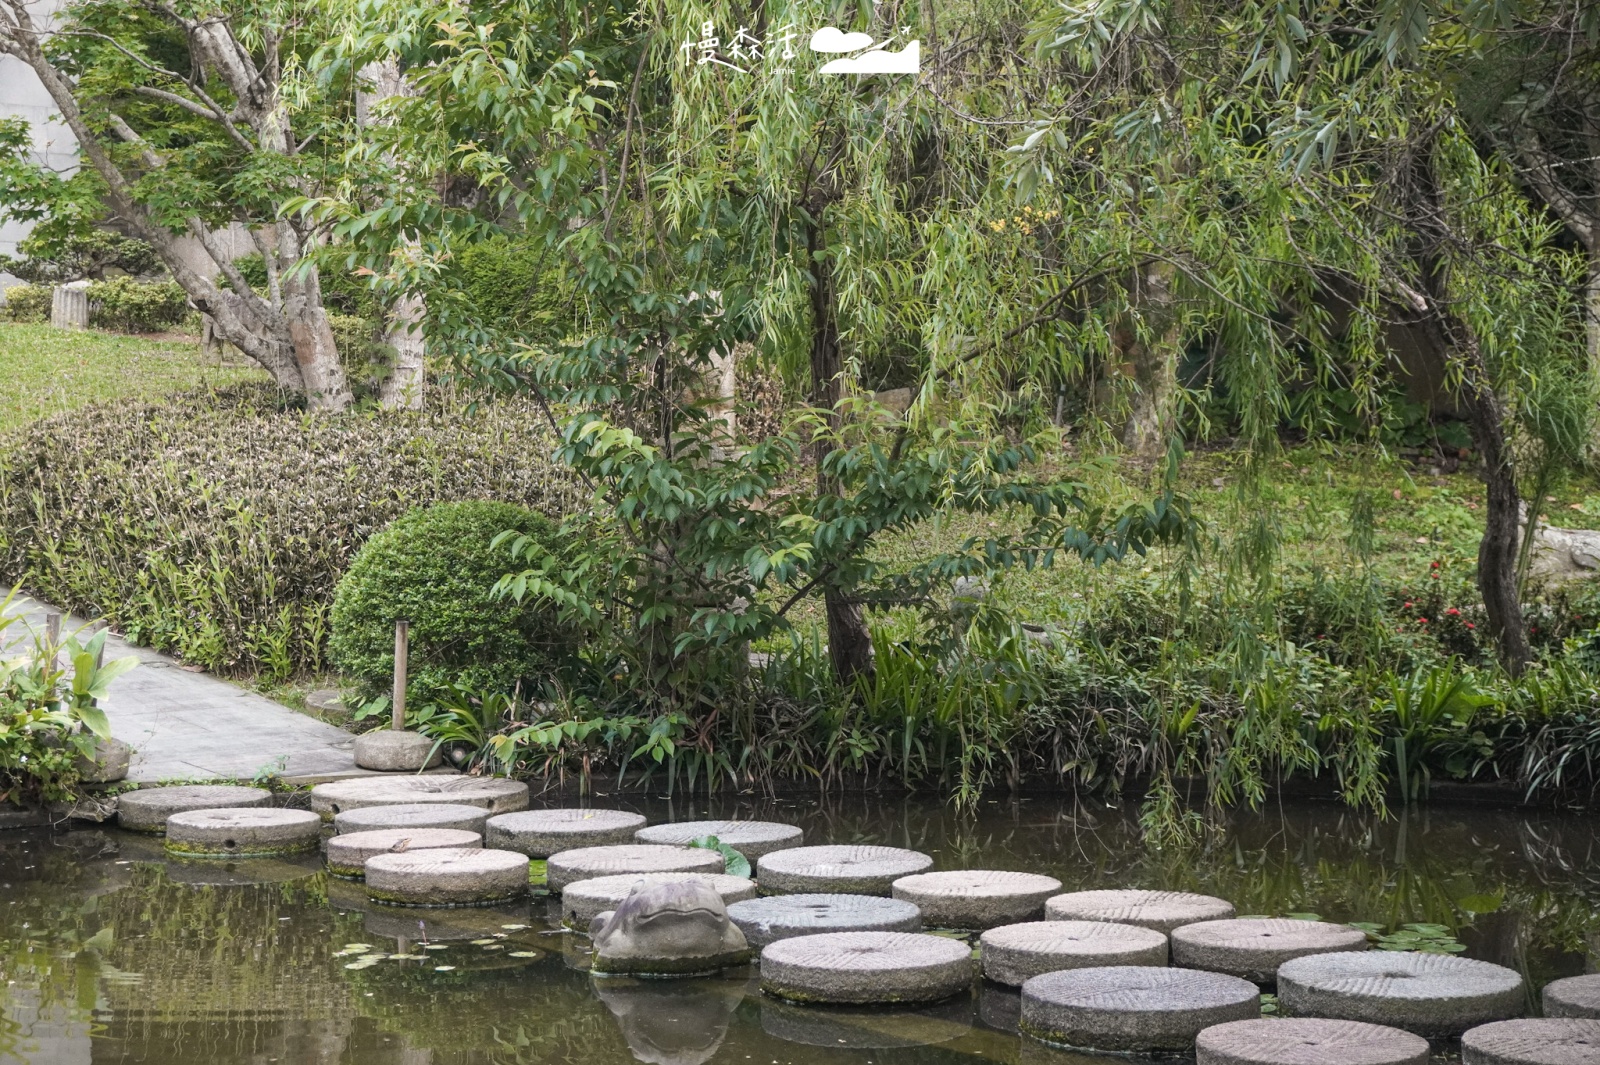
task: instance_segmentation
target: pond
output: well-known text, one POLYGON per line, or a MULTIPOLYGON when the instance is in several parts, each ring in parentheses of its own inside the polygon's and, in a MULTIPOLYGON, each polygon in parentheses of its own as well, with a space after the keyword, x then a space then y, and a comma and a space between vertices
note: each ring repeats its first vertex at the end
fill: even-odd
MULTIPOLYGON (((429 911, 371 906, 358 885, 325 876, 315 859, 224 864, 168 861, 157 840, 99 828, 0 833, 0 1063, 51 1064, 268 1065, 581 1062, 585 1065, 699 1065, 944 1065, 957 1062, 1068 1063, 1089 1061, 1017 1037, 1017 993, 984 985, 967 998, 915 1013, 819 1010, 766 1001, 746 970, 711 979, 647 983, 587 976, 586 938, 560 930, 546 898, 510 908, 429 911)), ((1145 848, 1131 812, 1041 799, 991 802, 970 818, 929 800, 854 798, 750 804, 594 802, 639 809, 653 822, 751 815, 803 824, 809 843, 881 843, 926 851, 940 868, 1004 868, 1049 873, 1073 890, 1102 886, 1188 889, 1231 899, 1241 915, 1314 913, 1331 920, 1446 924, 1475 957, 1517 968, 1529 979, 1531 1010, 1540 985, 1600 963, 1600 824, 1585 815, 1435 806, 1383 821, 1330 806, 1293 806, 1237 817, 1192 851, 1145 848)))

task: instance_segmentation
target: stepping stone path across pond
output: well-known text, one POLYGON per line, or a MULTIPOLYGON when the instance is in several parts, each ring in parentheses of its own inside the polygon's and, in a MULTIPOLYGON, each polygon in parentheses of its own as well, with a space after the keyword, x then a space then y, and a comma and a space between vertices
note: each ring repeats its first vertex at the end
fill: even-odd
POLYGON ((239 786, 217 785, 190 785, 141 789, 118 796, 118 822, 123 829, 149 833, 165 833, 168 816, 177 813, 207 809, 266 807, 273 797, 267 789, 239 786))
POLYGON ((599 877, 566 884, 561 895, 562 921, 573 928, 586 929, 592 919, 601 913, 614 909, 638 887, 642 885, 698 880, 706 882, 727 905, 757 898, 756 884, 748 878, 708 873, 648 873, 599 877))
POLYGON ((1273 1018, 1229 1022, 1205 1029, 1196 1038, 1196 1065, 1428 1065, 1431 1051, 1427 1040, 1397 1028, 1354 1021, 1305 1018, 1273 1018))
POLYGON ((1523 981, 1516 971, 1490 963, 1451 955, 1379 951, 1314 954, 1286 962, 1277 970, 1279 1007, 1287 1015, 1348 1019, 1395 1026, 1428 1038, 1449 1038, 1479 1024, 1517 1016, 1523 1009, 1523 981))
POLYGON ((1319 921, 1272 918, 1245 918, 1198 922, 1179 927, 1171 933, 1171 963, 1175 966, 1227 973, 1265 985, 1275 984, 1277 968, 1285 961, 1312 954, 1369 950, 1369 942, 1365 933, 1345 925, 1319 921))
POLYGON ((522 852, 534 858, 544 859, 565 850, 630 843, 636 830, 647 822, 643 815, 619 810, 556 808, 499 814, 490 818, 485 829, 485 842, 487 846, 522 852))
POLYGON ((1545 1018, 1498 1021, 1471 1029, 1461 1037, 1462 1065, 1595 1065, 1600 1062, 1600 1020, 1573 1018, 1545 1018))
POLYGON ((1600 974, 1588 974, 1553 981, 1545 986, 1542 993, 1543 1011, 1546 1017, 1600 1019, 1600 974))
POLYGON ((918 905, 925 925, 953 929, 984 929, 1042 918, 1045 900, 1060 892, 1061 882, 1051 877, 1031 873, 987 870, 962 870, 915 874, 895 880, 892 885, 892 897, 918 905))
POLYGON ((480 778, 460 776, 411 776, 400 777, 370 777, 338 781, 316 785, 311 792, 311 809, 329 820, 347 810, 402 804, 436 803, 472 805, 487 809, 491 815, 526 809, 530 790, 525 783, 497 778, 480 778))
POLYGON ((844 932, 795 937, 768 944, 760 954, 761 989, 779 998, 808 1003, 877 1004, 935 1002, 968 990, 975 972, 970 948, 962 941, 927 934, 886 932, 844 932))
POLYGON ((1220 898, 1184 892, 1131 889, 1127 890, 1090 890, 1059 895, 1046 902, 1046 918, 1050 920, 1095 920, 1137 925, 1165 933, 1183 925, 1203 921, 1231 918, 1235 913, 1234 905, 1220 898))
POLYGON ((900 900, 872 896, 845 894, 795 894, 774 896, 735 903, 727 908, 730 920, 743 931, 751 946, 759 948, 782 939, 839 932, 869 931, 918 932, 922 930, 921 912, 914 904, 900 900))
POLYGON ((528 891, 529 858, 517 852, 489 849, 433 849, 381 854, 368 859, 365 866, 367 893, 373 901, 393 905, 416 906, 465 906, 488 905, 520 897, 528 891))
POLYGON ((482 840, 479 834, 468 830, 445 828, 391 828, 339 834, 328 840, 326 850, 326 864, 331 875, 357 880, 365 875, 365 861, 380 854, 417 852, 442 848, 457 849, 481 849, 482 840))
POLYGON ((776 822, 758 821, 692 821, 657 825, 639 829, 634 836, 641 843, 669 845, 686 845, 699 838, 712 836, 739 853, 752 863, 768 853, 800 846, 805 835, 799 827, 776 822))
POLYGON ((341 834, 390 829, 448 829, 468 831, 481 836, 490 814, 485 807, 452 803, 405 803, 396 805, 368 807, 340 812, 333 817, 335 833, 341 834))
POLYGON ((902 848, 862 845, 798 847, 775 852, 761 858, 757 864, 757 881, 763 890, 777 894, 800 893, 840 893, 885 896, 891 895, 893 882, 899 878, 927 871, 934 862, 928 855, 902 848))
POLYGON ((1116 966, 1166 966, 1168 958, 1168 937, 1152 929, 1108 922, 1074 921, 1039 921, 1007 925, 984 932, 980 941, 983 973, 990 981, 1018 987, 1028 979, 1049 972, 1081 968, 1116 966))
POLYGON ((725 870, 725 858, 718 852, 705 849, 636 844, 577 848, 552 854, 547 861, 547 885, 552 892, 561 892, 569 884, 598 877, 631 874, 678 872, 720 874, 725 870))
POLYGON ((317 850, 321 836, 321 819, 308 811, 266 807, 192 810, 168 816, 165 848, 169 854, 181 857, 228 859, 274 857, 317 850))
POLYGON ((1047 1043, 1081 1049, 1124 1052, 1188 1052, 1200 1032, 1216 1024, 1260 1017, 1260 990, 1251 982, 1225 974, 1162 967, 1121 966, 1095 967, 1046 973, 1023 983, 1020 1029, 1026 1034, 1047 1043))

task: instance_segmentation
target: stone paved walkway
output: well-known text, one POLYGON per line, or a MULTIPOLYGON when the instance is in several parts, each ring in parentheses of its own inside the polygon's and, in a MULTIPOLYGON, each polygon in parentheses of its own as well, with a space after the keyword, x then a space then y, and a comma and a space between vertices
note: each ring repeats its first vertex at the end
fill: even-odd
MULTIPOLYGON (((179 780, 248 779, 263 770, 275 771, 290 783, 305 783, 368 774, 354 765, 351 734, 210 675, 185 671, 171 658, 111 636, 106 644, 106 661, 133 654, 142 664, 116 680, 104 705, 114 736, 135 748, 128 780, 145 783, 179 780)), ((18 594, 5 613, 23 617, 0 635, 0 647, 29 637, 25 627, 43 632, 47 606, 18 594)), ((70 617, 63 620, 63 633, 70 633, 83 623, 70 617)), ((0 586, 0 602, 8 590, 0 586)))

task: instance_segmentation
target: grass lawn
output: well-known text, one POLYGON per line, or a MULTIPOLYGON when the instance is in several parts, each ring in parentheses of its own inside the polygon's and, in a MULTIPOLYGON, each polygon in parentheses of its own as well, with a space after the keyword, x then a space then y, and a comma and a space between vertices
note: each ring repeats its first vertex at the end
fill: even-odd
POLYGON ((197 339, 169 334, 156 337, 131 336, 95 331, 68 331, 44 325, 0 323, 0 433, 16 428, 42 416, 72 409, 93 401, 155 395, 199 387, 213 387, 266 378, 263 372, 252 368, 227 368, 203 361, 197 339))

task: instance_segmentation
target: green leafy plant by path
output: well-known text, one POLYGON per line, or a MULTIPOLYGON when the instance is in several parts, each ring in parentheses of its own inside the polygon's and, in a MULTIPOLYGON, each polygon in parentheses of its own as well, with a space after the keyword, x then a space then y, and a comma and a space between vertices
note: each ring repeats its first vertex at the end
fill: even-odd
POLYGON ((714 834, 693 839, 688 846, 715 851, 725 858, 725 874, 733 876, 747 878, 751 876, 751 866, 747 858, 730 846, 722 842, 714 834))

